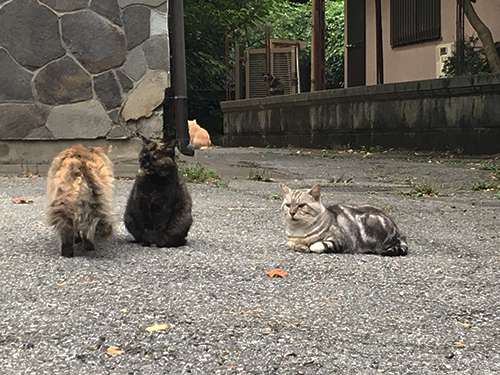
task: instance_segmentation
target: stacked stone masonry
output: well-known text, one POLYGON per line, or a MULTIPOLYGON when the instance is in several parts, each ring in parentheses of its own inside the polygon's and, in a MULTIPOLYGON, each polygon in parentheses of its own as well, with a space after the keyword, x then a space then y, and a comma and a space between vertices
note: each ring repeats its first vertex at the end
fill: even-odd
POLYGON ((138 133, 151 137, 161 136, 162 127, 161 108, 165 89, 169 84, 169 53, 167 20, 168 0, 0 0, 0 140, 12 140, 107 139, 126 139, 138 133))

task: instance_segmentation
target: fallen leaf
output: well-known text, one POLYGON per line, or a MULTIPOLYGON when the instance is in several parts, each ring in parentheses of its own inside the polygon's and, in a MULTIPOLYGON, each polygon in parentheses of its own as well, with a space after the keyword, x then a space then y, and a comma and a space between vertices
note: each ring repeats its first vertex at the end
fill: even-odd
POLYGON ((227 207, 227 210, 232 211, 235 209, 232 207, 227 207))
POLYGON ((166 324, 160 324, 158 325, 154 325, 146 328, 145 330, 148 332, 152 332, 157 331, 164 330, 168 328, 168 325, 166 324))
POLYGON ((265 271, 265 274, 269 276, 270 277, 281 277, 281 278, 288 275, 289 274, 284 271, 283 271, 280 269, 272 269, 274 270, 265 271))
POLYGON ((35 178, 39 177, 38 174, 34 174, 30 173, 26 176, 29 178, 35 178))
POLYGON ((19 199, 14 199, 12 200, 14 204, 29 204, 33 203, 33 200, 19 199))
POLYGON ((284 356, 285 357, 292 356, 296 356, 296 355, 293 351, 289 351, 285 353, 284 356))
POLYGON ((453 346, 458 347, 464 347, 468 345, 466 344, 465 340, 460 340, 455 342, 454 341, 453 346))
POLYGON ((114 346, 109 346, 106 351, 108 353, 106 354, 114 355, 119 354, 123 354, 124 352, 124 351, 119 349, 118 347, 114 346))
POLYGON ((125 308, 123 308, 119 310, 120 312, 125 313, 127 312, 127 309, 125 308))
POLYGON ((460 323, 463 327, 468 328, 472 325, 471 324, 466 322, 462 323, 460 323))

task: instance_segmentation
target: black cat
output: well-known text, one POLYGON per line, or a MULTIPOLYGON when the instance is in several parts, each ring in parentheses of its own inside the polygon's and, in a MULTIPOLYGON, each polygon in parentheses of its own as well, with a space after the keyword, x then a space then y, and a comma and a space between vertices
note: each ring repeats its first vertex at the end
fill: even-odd
POLYGON ((139 242, 144 246, 169 247, 181 246, 185 244, 187 235, 192 223, 192 202, 185 183, 178 173, 178 169, 175 160, 175 142, 164 143, 153 141, 143 137, 143 147, 139 154, 139 161, 140 167, 127 203, 124 218, 126 228, 134 237, 139 242))
POLYGON ((276 77, 273 74, 269 73, 265 73, 267 74, 263 74, 263 80, 268 84, 269 90, 269 94, 272 95, 280 95, 284 94, 284 86, 280 79, 276 77))

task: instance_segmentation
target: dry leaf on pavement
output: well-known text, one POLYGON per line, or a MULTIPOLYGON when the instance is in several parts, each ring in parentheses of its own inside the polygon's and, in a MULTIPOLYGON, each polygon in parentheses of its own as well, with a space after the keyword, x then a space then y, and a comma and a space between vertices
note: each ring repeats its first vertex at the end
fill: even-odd
POLYGON ((145 330, 148 332, 152 332, 157 331, 164 330, 168 328, 168 325, 166 324, 160 324, 158 325, 154 325, 146 328, 145 330))
POLYGON ((281 278, 288 275, 289 274, 284 271, 283 271, 280 269, 272 269, 274 270, 265 271, 266 275, 267 275, 270 277, 281 277, 281 278))
POLYGON ((14 204, 29 204, 33 203, 33 200, 21 199, 17 198, 19 199, 14 199, 12 200, 14 204))
POLYGON ((124 351, 119 349, 118 347, 114 346, 109 346, 106 351, 108 353, 106 354, 114 355, 119 354, 123 354, 124 352, 124 351))
POLYGON ((464 340, 460 340, 453 343, 454 348, 455 347, 466 347, 467 345, 466 341, 464 340))

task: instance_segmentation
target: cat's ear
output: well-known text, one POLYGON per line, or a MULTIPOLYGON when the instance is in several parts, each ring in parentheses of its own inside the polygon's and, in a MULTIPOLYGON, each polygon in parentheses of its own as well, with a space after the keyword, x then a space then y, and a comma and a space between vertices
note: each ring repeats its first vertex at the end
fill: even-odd
POLYGON ((112 145, 111 144, 107 144, 105 145, 100 147, 103 153, 106 153, 110 151, 112 147, 112 145))
POLYGON ((291 192, 291 189, 286 186, 285 185, 280 183, 280 185, 282 189, 286 196, 287 195, 291 192))
POLYGON ((151 143, 155 143, 154 142, 142 135, 139 135, 141 139, 142 140, 144 145, 147 145, 151 143))
POLYGON ((96 153, 104 155, 105 154, 110 150, 111 150, 112 145, 110 144, 106 144, 108 145, 101 146, 89 147, 89 149, 96 153))
POLYGON ((321 187, 319 184, 315 184, 309 191, 309 194, 317 201, 319 201, 321 194, 321 187))
POLYGON ((156 142, 145 137, 141 135, 140 136, 141 140, 142 138, 143 144, 143 149, 150 151, 157 149, 158 146, 156 142))

